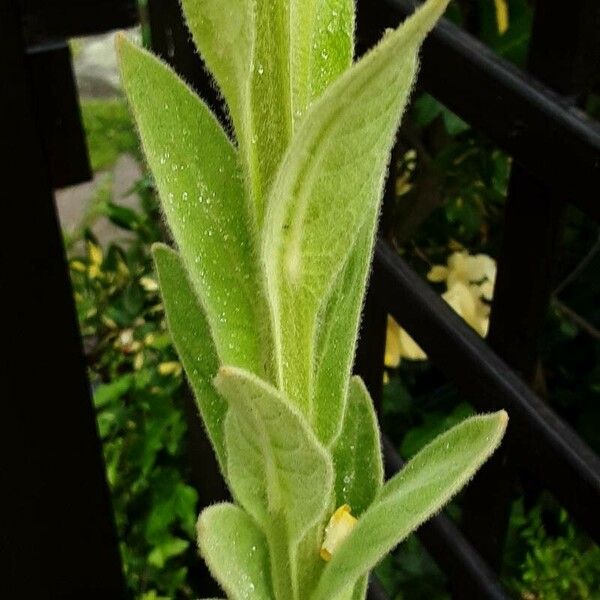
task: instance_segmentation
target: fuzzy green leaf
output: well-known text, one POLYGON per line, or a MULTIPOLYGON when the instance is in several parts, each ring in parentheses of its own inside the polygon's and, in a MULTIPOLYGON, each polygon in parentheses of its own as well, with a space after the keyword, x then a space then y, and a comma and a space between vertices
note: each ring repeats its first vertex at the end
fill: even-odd
MULTIPOLYGON (((325 562, 320 555, 320 550, 323 543, 325 526, 329 519, 327 518, 323 522, 316 525, 309 530, 299 545, 296 554, 296 576, 298 591, 297 598, 309 598, 315 587, 325 566, 325 562)), ((327 512, 327 517, 334 511, 334 505, 333 500, 327 512)))
POLYGON ((182 0, 183 8, 195 42, 227 101, 252 191, 254 214, 259 227, 263 220, 265 199, 282 157, 293 134, 294 120, 298 120, 312 101, 351 64, 353 54, 354 12, 353 0, 207 0, 182 0))
POLYGON ((292 81, 293 111, 295 122, 299 121, 312 101, 318 98, 333 81, 352 65, 354 49, 354 0, 293 0, 291 4, 291 21, 294 25, 292 32, 292 57, 293 77, 292 81))
POLYGON ((242 178, 235 149, 206 105, 165 65, 149 53, 135 46, 122 37, 119 43, 120 64, 126 91, 136 119, 146 156, 157 185, 165 214, 190 278, 204 308, 221 361, 240 366, 262 375, 268 367, 268 333, 265 327, 266 304, 253 254, 254 239, 249 229, 242 178))
POLYGON ((249 77, 252 69, 255 26, 253 0, 181 0, 182 8, 193 39, 205 63, 215 78, 226 101, 235 126, 238 138, 247 139, 246 128, 250 126, 249 117, 249 77))
POLYGON ((368 586, 369 581, 368 576, 365 576, 359 580, 356 584, 352 593, 351 600, 363 600, 366 598, 368 586))
POLYGON ((330 457, 309 429, 304 418, 290 406, 277 390, 248 372, 231 367, 222 367, 215 380, 216 387, 231 407, 226 420, 226 440, 228 451, 228 468, 234 493, 240 502, 262 527, 267 528, 273 514, 282 513, 287 524, 290 540, 296 543, 309 527, 321 519, 330 501, 333 484, 333 471, 330 457))
POLYGON ((270 193, 264 233, 263 253, 275 332, 278 384, 314 423, 314 412, 312 407, 314 350, 319 309, 351 252, 348 236, 360 229, 378 210, 390 149, 414 79, 419 44, 447 5, 447 0, 430 0, 396 31, 387 35, 379 45, 339 78, 307 112, 279 170, 270 193))
MULTIPOLYGON (((255 144, 251 140, 256 137, 255 124, 251 112, 251 76, 252 72, 255 34, 255 13, 253 0, 182 0, 182 7, 194 41, 206 65, 214 76, 227 104, 246 168, 255 160, 253 156, 255 144)), ((253 204, 250 209, 254 211, 253 204)))
POLYGON ((268 550, 264 535, 245 511, 230 503, 223 503, 209 507, 203 511, 198 522, 198 540, 201 553, 213 575, 220 584, 230 600, 269 600, 273 598, 269 576, 270 571, 268 550))
POLYGON ((290 9, 288 0, 255 0, 256 38, 251 83, 251 114, 254 125, 253 138, 249 141, 253 147, 250 173, 258 223, 262 225, 266 197, 282 157, 293 134, 293 116, 290 63, 290 9))
POLYGON ((290 64, 290 11, 288 0, 183 0, 183 7, 196 45, 216 79, 227 102, 235 129, 252 196, 251 208, 254 222, 260 227, 263 219, 266 194, 293 132, 293 117, 290 64))
POLYGON ((165 245, 155 244, 152 249, 170 333, 193 390, 203 420, 223 473, 226 465, 224 439, 224 422, 227 405, 214 388, 212 381, 219 368, 219 361, 206 318, 192 287, 181 259, 177 253, 165 245))
POLYGON ((334 467, 336 475, 336 506, 348 503, 356 517, 360 516, 371 504, 383 484, 383 465, 378 424, 371 398, 362 380, 358 377, 353 377, 350 384, 348 402, 341 433, 333 451, 334 467))
POLYGON ((349 379, 354 357, 360 317, 372 251, 377 216, 373 213, 368 221, 363 224, 346 265, 338 276, 328 299, 321 308, 318 322, 316 359, 314 369, 315 384, 314 395, 314 427, 318 437, 324 444, 329 445, 338 436, 342 423, 349 379))
POLYGON ((214 383, 230 406, 225 425, 225 434, 228 456, 227 470, 234 497, 257 522, 266 534, 270 545, 274 576, 275 593, 278 597, 299 583, 294 575, 298 547, 304 534, 322 522, 331 504, 333 488, 333 470, 330 456, 319 443, 301 414, 288 403, 277 390, 249 373, 230 367, 222 367, 214 383))
POLYGON ((217 81, 228 104, 239 144, 241 156, 251 189, 253 221, 260 227, 263 219, 266 193, 293 133, 293 122, 290 62, 290 10, 288 0, 183 0, 183 7, 195 42, 217 81))
POLYGON ((312 600, 337 600, 395 546, 426 520, 441 509, 474 475, 477 470, 497 448, 504 434, 508 419, 505 411, 497 413, 472 417, 439 436, 414 457, 397 475, 387 482, 374 502, 359 520, 355 528, 336 552, 324 571, 312 600))

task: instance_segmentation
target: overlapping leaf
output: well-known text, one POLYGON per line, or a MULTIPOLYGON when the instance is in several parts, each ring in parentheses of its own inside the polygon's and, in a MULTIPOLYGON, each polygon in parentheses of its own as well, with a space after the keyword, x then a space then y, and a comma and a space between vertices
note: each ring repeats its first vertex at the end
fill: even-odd
MULTIPOLYGON (((255 147, 251 139, 256 139, 255 122, 251 109, 251 79, 253 64, 256 25, 255 20, 254 0, 182 0, 182 6, 190 31, 206 65, 214 76, 227 103, 244 163, 249 171, 251 165, 256 168, 255 147)), ((252 203, 249 207, 252 212, 256 209, 252 203)))
POLYGON ((165 245, 158 244, 153 247, 153 253, 170 333, 195 395, 202 418, 216 453, 221 469, 225 473, 226 462, 225 458, 226 454, 223 429, 227 405, 214 388, 212 381, 219 368, 219 361, 206 318, 193 289, 181 260, 177 253, 165 245))
POLYGON ((292 38, 292 55, 291 59, 293 68, 292 87, 294 120, 298 122, 312 101, 318 98, 330 84, 349 68, 352 62, 354 50, 354 0, 293 0, 290 4, 291 8, 292 38))
POLYGON ((309 527, 321 519, 330 502, 333 483, 332 460, 308 427, 304 419, 281 395, 278 391, 249 373, 236 368, 222 367, 215 380, 216 387, 231 407, 226 420, 226 441, 228 452, 228 471, 235 496, 265 530, 274 514, 282 514, 292 543, 298 542, 309 527))
POLYGON ((273 596, 269 575, 270 569, 268 550, 265 537, 247 513, 233 504, 225 503, 211 506, 203 511, 198 523, 198 537, 200 550, 211 572, 220 584, 230 600, 271 600, 273 596))
POLYGON ((201 0, 181 0, 188 23, 197 46, 216 79, 229 107, 249 181, 256 223, 260 226, 263 220, 266 196, 283 155, 293 135, 294 121, 299 119, 311 101, 315 98, 350 65, 353 53, 354 8, 352 0, 201 0))
POLYGON ((126 91, 137 122, 145 153, 159 191, 164 211, 190 278, 204 308, 221 361, 241 366, 264 376, 270 360, 265 301, 253 251, 254 239, 249 228, 244 188, 236 151, 206 105, 167 67, 150 54, 122 38, 119 44, 121 68, 126 91))
POLYGON ((315 362, 314 369, 313 411, 315 416, 313 425, 320 440, 328 446, 337 437, 341 429, 351 369, 353 363, 361 312, 370 262, 377 214, 373 213, 368 221, 363 224, 346 264, 338 276, 327 300, 321 307, 318 319, 315 362))
POLYGON ((348 402, 340 436, 333 450, 333 455, 336 478, 335 488, 336 492, 336 506, 348 504, 356 516, 360 516, 370 505, 383 484, 383 467, 379 429, 371 398, 362 380, 358 377, 353 377, 350 385, 348 402))
POLYGON ((359 520, 355 528, 338 550, 324 571, 312 600, 337 600, 396 545, 428 518, 441 509, 444 504, 466 484, 499 444, 507 424, 507 414, 502 412, 470 418, 435 439, 419 453, 393 478, 382 489, 378 497, 359 520))
POLYGON ((216 387, 230 405, 225 425, 225 436, 228 456, 227 469, 231 488, 236 499, 257 522, 266 534, 271 550, 274 592, 281 599, 292 590, 297 591, 298 579, 296 575, 298 546, 305 535, 323 521, 332 499, 333 485, 333 470, 330 456, 319 443, 301 415, 274 389, 249 373, 234 368, 223 367, 215 380, 216 387))
POLYGON ((447 0, 432 0, 337 80, 309 110, 291 144, 271 189, 265 224, 263 254, 275 329, 278 381, 289 397, 314 421, 312 406, 314 350, 318 311, 323 298, 328 295, 352 248, 347 237, 358 231, 378 209, 390 148, 414 78, 419 44, 446 5, 447 0))

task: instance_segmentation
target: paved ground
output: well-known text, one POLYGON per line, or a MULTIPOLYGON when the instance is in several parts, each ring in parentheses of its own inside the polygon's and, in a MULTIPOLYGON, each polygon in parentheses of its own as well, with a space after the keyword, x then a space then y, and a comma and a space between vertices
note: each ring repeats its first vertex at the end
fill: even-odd
MULTIPOLYGON (((61 225, 64 231, 71 234, 77 230, 89 209, 99 187, 105 185, 112 185, 113 195, 112 201, 119 204, 133 208, 139 208, 139 201, 135 194, 127 194, 132 186, 141 176, 140 166, 134 158, 124 153, 111 171, 97 174, 92 181, 60 190, 55 193, 55 199, 61 225)), ((100 242, 105 245, 112 241, 125 241, 134 235, 117 227, 104 217, 98 217, 91 229, 100 242)))
MULTIPOLYGON (((127 192, 140 177, 140 167, 134 158, 128 155, 122 155, 110 172, 97 173, 92 181, 58 191, 55 195, 57 209, 63 230, 70 233, 78 229, 82 220, 87 213, 99 187, 106 184, 107 180, 112 180, 113 194, 113 202, 136 208, 139 202, 135 195, 127 196, 127 192)), ((109 34, 78 40, 74 45, 74 68, 81 98, 110 98, 120 96, 121 91, 114 47, 114 34, 109 34)), ((106 243, 118 239, 127 239, 127 232, 115 227, 105 218, 99 218, 91 229, 102 243, 106 243)))

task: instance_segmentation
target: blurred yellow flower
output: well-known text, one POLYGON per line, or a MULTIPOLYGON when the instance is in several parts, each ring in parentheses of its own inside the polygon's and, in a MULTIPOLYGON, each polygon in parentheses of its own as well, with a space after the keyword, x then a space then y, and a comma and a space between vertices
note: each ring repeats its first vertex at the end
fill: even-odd
POLYGON ((410 360, 422 360, 426 359, 426 355, 418 345, 408 334, 405 330, 401 328, 391 316, 388 316, 387 327, 384 363, 387 368, 398 368, 402 358, 410 360))
POLYGON ((102 248, 98 245, 88 240, 87 245, 87 249, 89 262, 88 271, 89 277, 92 279, 99 277, 101 273, 101 266, 104 258, 102 248))
POLYGON ((490 307, 481 300, 480 288, 475 285, 468 286, 461 282, 457 282, 441 296, 454 310, 469 325, 483 337, 486 335, 489 325, 489 319, 490 307))
MULTIPOLYGON (((447 290, 441 297, 483 338, 488 334, 490 307, 488 303, 492 298, 496 275, 496 263, 492 258, 484 254, 470 255, 465 251, 457 251, 450 256, 446 265, 436 265, 432 267, 427 276, 430 281, 438 283, 445 282, 447 290)), ((384 364, 388 368, 397 368, 403 358, 410 360, 425 360, 427 356, 420 347, 392 317, 388 316, 384 364)))
POLYGON ((325 529, 324 540, 320 551, 320 555, 323 560, 329 561, 337 548, 345 540, 357 523, 357 519, 351 513, 350 505, 344 504, 335 511, 325 529))
POLYGON ((465 251, 459 252, 454 252, 449 258, 446 266, 438 265, 433 266, 426 277, 431 281, 439 283, 440 282, 446 281, 447 289, 451 289, 455 283, 460 282, 467 285, 474 284, 481 286, 486 283, 484 298, 491 299, 496 276, 496 263, 492 258, 484 254, 470 255, 465 251))
POLYGON ((140 284, 146 292, 156 292, 159 288, 158 284, 155 279, 148 276, 144 276, 140 278, 140 284))
POLYGON ((179 376, 182 371, 182 367, 180 363, 176 361, 169 361, 167 362, 163 362, 158 365, 158 371, 162 376, 170 375, 179 376))
POLYGON ((509 9, 507 0, 494 0, 495 5, 496 17, 498 31, 500 35, 504 34, 507 30, 509 26, 509 9))
POLYGON ((70 266, 72 270, 82 273, 86 271, 86 267, 84 263, 78 260, 73 260, 70 262, 70 266))
POLYGON ((388 368, 397 368, 399 365, 401 360, 400 333, 401 329, 395 320, 388 314, 384 362, 385 366, 388 368))

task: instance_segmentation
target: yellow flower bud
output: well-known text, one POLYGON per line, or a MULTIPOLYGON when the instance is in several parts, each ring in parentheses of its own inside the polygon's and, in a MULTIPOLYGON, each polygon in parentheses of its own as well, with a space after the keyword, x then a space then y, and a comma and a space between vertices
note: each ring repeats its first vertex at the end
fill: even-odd
POLYGON ((333 554, 340 544, 345 540, 357 523, 357 519, 351 515, 350 505, 344 504, 335 511, 326 527, 324 539, 320 552, 321 558, 326 561, 330 560, 333 554))

